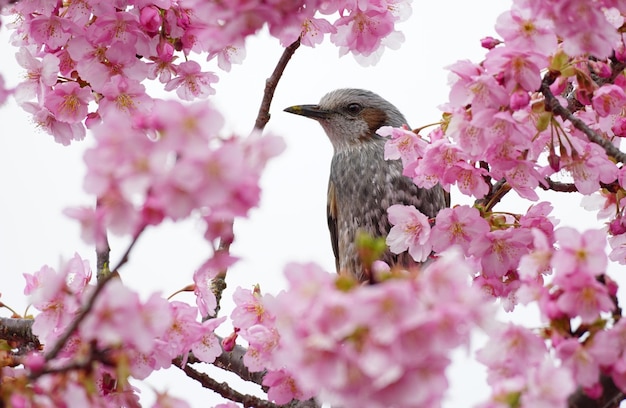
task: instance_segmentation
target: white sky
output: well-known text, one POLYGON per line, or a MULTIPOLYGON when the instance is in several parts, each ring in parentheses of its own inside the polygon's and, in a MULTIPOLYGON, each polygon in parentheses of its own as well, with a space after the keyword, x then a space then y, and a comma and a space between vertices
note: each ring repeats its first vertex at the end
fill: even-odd
MULTIPOLYGON (((253 211, 251 219, 236 223, 236 242, 231 251, 243 259, 230 271, 224 309, 230 310, 229 294, 239 285, 249 287, 258 282, 264 291, 275 293, 284 287, 282 268, 288 261, 316 261, 331 272, 335 269, 326 223, 326 186, 332 149, 320 126, 313 121, 282 112, 283 108, 294 104, 315 103, 328 91, 342 87, 357 87, 373 90, 396 105, 415 128, 441 118, 437 106, 447 100, 447 72, 442 68, 460 59, 481 60, 484 52, 479 43, 481 37, 495 34, 493 27, 496 17, 509 5, 510 1, 488 0, 479 1, 450 0, 446 1, 414 1, 412 18, 399 26, 407 38, 399 51, 387 50, 375 67, 360 67, 350 55, 338 59, 338 50, 327 41, 315 49, 301 47, 290 62, 276 92, 271 111, 272 117, 266 131, 285 137, 288 148, 283 155, 271 163, 263 179, 264 192, 260 208, 253 211)), ((92 143, 88 140, 65 147, 54 143, 52 137, 34 128, 27 114, 10 102, 0 109, 0 192, 0 286, 1 300, 22 312, 27 304, 22 294, 24 283, 22 272, 32 273, 45 264, 57 267, 61 258, 69 258, 76 251, 96 265, 93 249, 81 243, 77 224, 60 214, 65 206, 90 204, 93 199, 82 192, 82 151, 92 143)), ((208 246, 202 241, 202 225, 192 221, 175 225, 171 224, 149 229, 141 238, 128 263, 121 272, 123 281, 142 292, 161 291, 168 295, 191 282, 192 273, 206 257, 208 246)), ((221 73, 214 101, 226 117, 228 130, 246 135, 253 126, 265 82, 283 51, 277 41, 264 35, 247 41, 247 59, 229 73, 221 73)), ((469 406, 485 397, 487 392, 480 369, 460 358, 451 372, 453 386, 445 407, 469 406)), ((179 396, 193 395, 192 406, 205 407, 221 401, 214 393, 197 387, 178 370, 172 369, 167 373, 158 373, 149 381, 159 390, 167 389, 179 396)), ((584 228, 599 227, 594 216, 577 211, 580 196, 567 196, 558 215, 564 223, 584 228)), ((22 75, 12 56, 15 51, 9 44, 5 28, 0 31, 0 52, 4 57, 0 69, 9 85, 15 85, 22 75)), ((522 213, 529 204, 511 195, 500 208, 522 213)), ((128 243, 128 239, 111 239, 112 263, 116 263, 128 243)), ((146 401, 151 400, 151 392, 145 390, 146 401)), ((462 202, 457 193, 452 203, 462 202)))

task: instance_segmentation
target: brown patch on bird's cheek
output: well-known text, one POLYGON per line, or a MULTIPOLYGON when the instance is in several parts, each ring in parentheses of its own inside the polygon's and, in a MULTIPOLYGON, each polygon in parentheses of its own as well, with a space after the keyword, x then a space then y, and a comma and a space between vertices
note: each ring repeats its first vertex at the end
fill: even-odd
POLYGON ((379 109, 370 108, 366 108, 361 112, 361 116, 367 124, 369 129, 369 134, 365 136, 373 135, 377 130, 385 124, 387 120, 387 116, 385 112, 379 109))

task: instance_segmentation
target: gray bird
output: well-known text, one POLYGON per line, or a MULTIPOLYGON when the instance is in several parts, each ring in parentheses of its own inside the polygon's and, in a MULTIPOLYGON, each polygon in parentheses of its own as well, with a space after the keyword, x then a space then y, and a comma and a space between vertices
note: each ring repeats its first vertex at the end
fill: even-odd
MULTIPOLYGON (((335 257, 337 272, 350 274, 360 281, 374 283, 371 273, 364 268, 357 250, 355 239, 360 230, 374 237, 386 237, 391 227, 387 217, 387 208, 394 204, 413 205, 430 218, 435 217, 439 210, 450 205, 449 195, 438 185, 431 189, 418 188, 408 177, 402 175, 402 163, 398 160, 384 160, 384 145, 388 139, 377 135, 376 131, 383 126, 400 127, 408 122, 396 107, 373 92, 359 89, 338 89, 325 95, 317 105, 299 105, 288 107, 284 111, 314 119, 321 124, 333 146, 334 152, 331 164, 328 188, 327 214, 332 246, 335 257)), ((391 265, 411 266, 416 264, 407 252, 396 255, 387 250, 381 259, 391 265)))

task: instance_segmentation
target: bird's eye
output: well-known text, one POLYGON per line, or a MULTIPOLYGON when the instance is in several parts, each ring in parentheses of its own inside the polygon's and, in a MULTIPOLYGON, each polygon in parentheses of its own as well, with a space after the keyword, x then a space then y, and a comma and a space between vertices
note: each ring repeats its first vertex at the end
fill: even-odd
POLYGON ((351 115, 355 116, 361 112, 363 108, 360 104, 356 103, 350 103, 346 108, 346 112, 351 115))

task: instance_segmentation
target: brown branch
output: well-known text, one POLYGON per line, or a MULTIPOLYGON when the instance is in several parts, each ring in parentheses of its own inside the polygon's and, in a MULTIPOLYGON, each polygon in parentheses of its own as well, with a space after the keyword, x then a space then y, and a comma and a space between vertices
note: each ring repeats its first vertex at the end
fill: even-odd
POLYGON ((111 271, 115 273, 116 272, 126 263, 127 263, 130 258, 130 253, 134 247, 138 240, 141 234, 145 229, 145 227, 143 227, 139 229, 139 230, 133 237, 132 241, 131 242, 122 256, 119 262, 118 263, 111 271))
POLYGON ((491 186, 490 191, 486 196, 480 199, 476 200, 475 205, 484 207, 484 211, 491 211, 496 204, 501 201, 504 196, 511 190, 511 186, 506 182, 506 179, 501 179, 491 186))
POLYGON ((11 344, 16 344, 20 354, 24 354, 29 351, 41 349, 41 345, 37 337, 32 332, 33 319, 13 318, 0 318, 0 340, 5 340, 11 344))
MULTIPOLYGON (((271 75, 266 80, 263 96, 255 122, 254 129, 262 131, 269 121, 271 116, 269 112, 276 88, 281 78, 288 63, 293 55, 300 45, 300 39, 298 38, 284 50, 271 75)), ((212 289, 217 301, 217 305, 213 315, 216 317, 220 309, 220 302, 223 292, 227 286, 225 281, 227 270, 220 272, 213 282, 212 289)), ((233 237, 229 235, 228 239, 221 239, 217 250, 228 252, 233 241, 233 237)), ((231 231, 233 221, 231 219, 231 231)))
POLYGON ((540 183, 539 186, 544 190, 550 190, 558 192, 579 192, 575 184, 569 183, 563 183, 554 181, 548 177, 544 179, 547 184, 547 186, 540 183))
POLYGON ((104 241, 104 248, 96 248, 96 279, 98 283, 106 276, 110 273, 110 248, 105 234, 104 241))
MULTIPOLYGON (((232 351, 228 352, 224 351, 217 358, 213 364, 218 367, 227 371, 233 372, 245 381, 252 382, 261 385, 265 372, 252 372, 247 368, 243 362, 243 358, 247 350, 247 349, 237 344, 232 351)), ((222 343, 222 338, 218 337, 221 345, 222 343)))
POLYGON ((264 94, 255 124, 255 129, 262 131, 270 119, 269 109, 274 95, 275 90, 288 62, 300 45, 300 39, 298 39, 287 47, 286 47, 273 72, 266 82, 264 94))
POLYGON ((574 116, 571 111, 562 106, 551 91, 549 87, 554 80, 553 75, 545 75, 540 88, 540 92, 545 96, 545 107, 546 111, 552 112, 560 117, 564 120, 568 120, 576 128, 585 134, 590 141, 603 147, 607 154, 619 162, 626 163, 626 154, 622 152, 609 141, 593 130, 585 123, 580 119, 574 116))
POLYGON ((593 399, 586 395, 582 389, 579 389, 568 398, 568 408, 618 408, 620 405, 620 401, 626 399, 626 395, 616 386, 610 376, 602 375, 600 379, 600 383, 603 389, 603 393, 601 397, 597 399, 593 399))
POLYGON ((199 382, 205 388, 213 390, 225 398, 243 404, 244 407, 267 408, 317 408, 318 406, 313 400, 301 401, 294 400, 287 404, 283 405, 278 405, 254 396, 240 393, 231 387, 225 382, 218 382, 205 373, 200 372, 192 367, 188 364, 182 366, 182 358, 178 357, 171 362, 179 368, 184 371, 187 376, 199 382))
POLYGON ((225 382, 218 382, 205 373, 200 372, 193 368, 188 364, 182 366, 182 360, 179 356, 173 362, 174 365, 184 371, 187 376, 197 381, 205 388, 213 390, 225 398, 233 401, 241 403, 246 407, 272 408, 276 408, 277 405, 254 396, 243 394, 233 389, 225 382))

